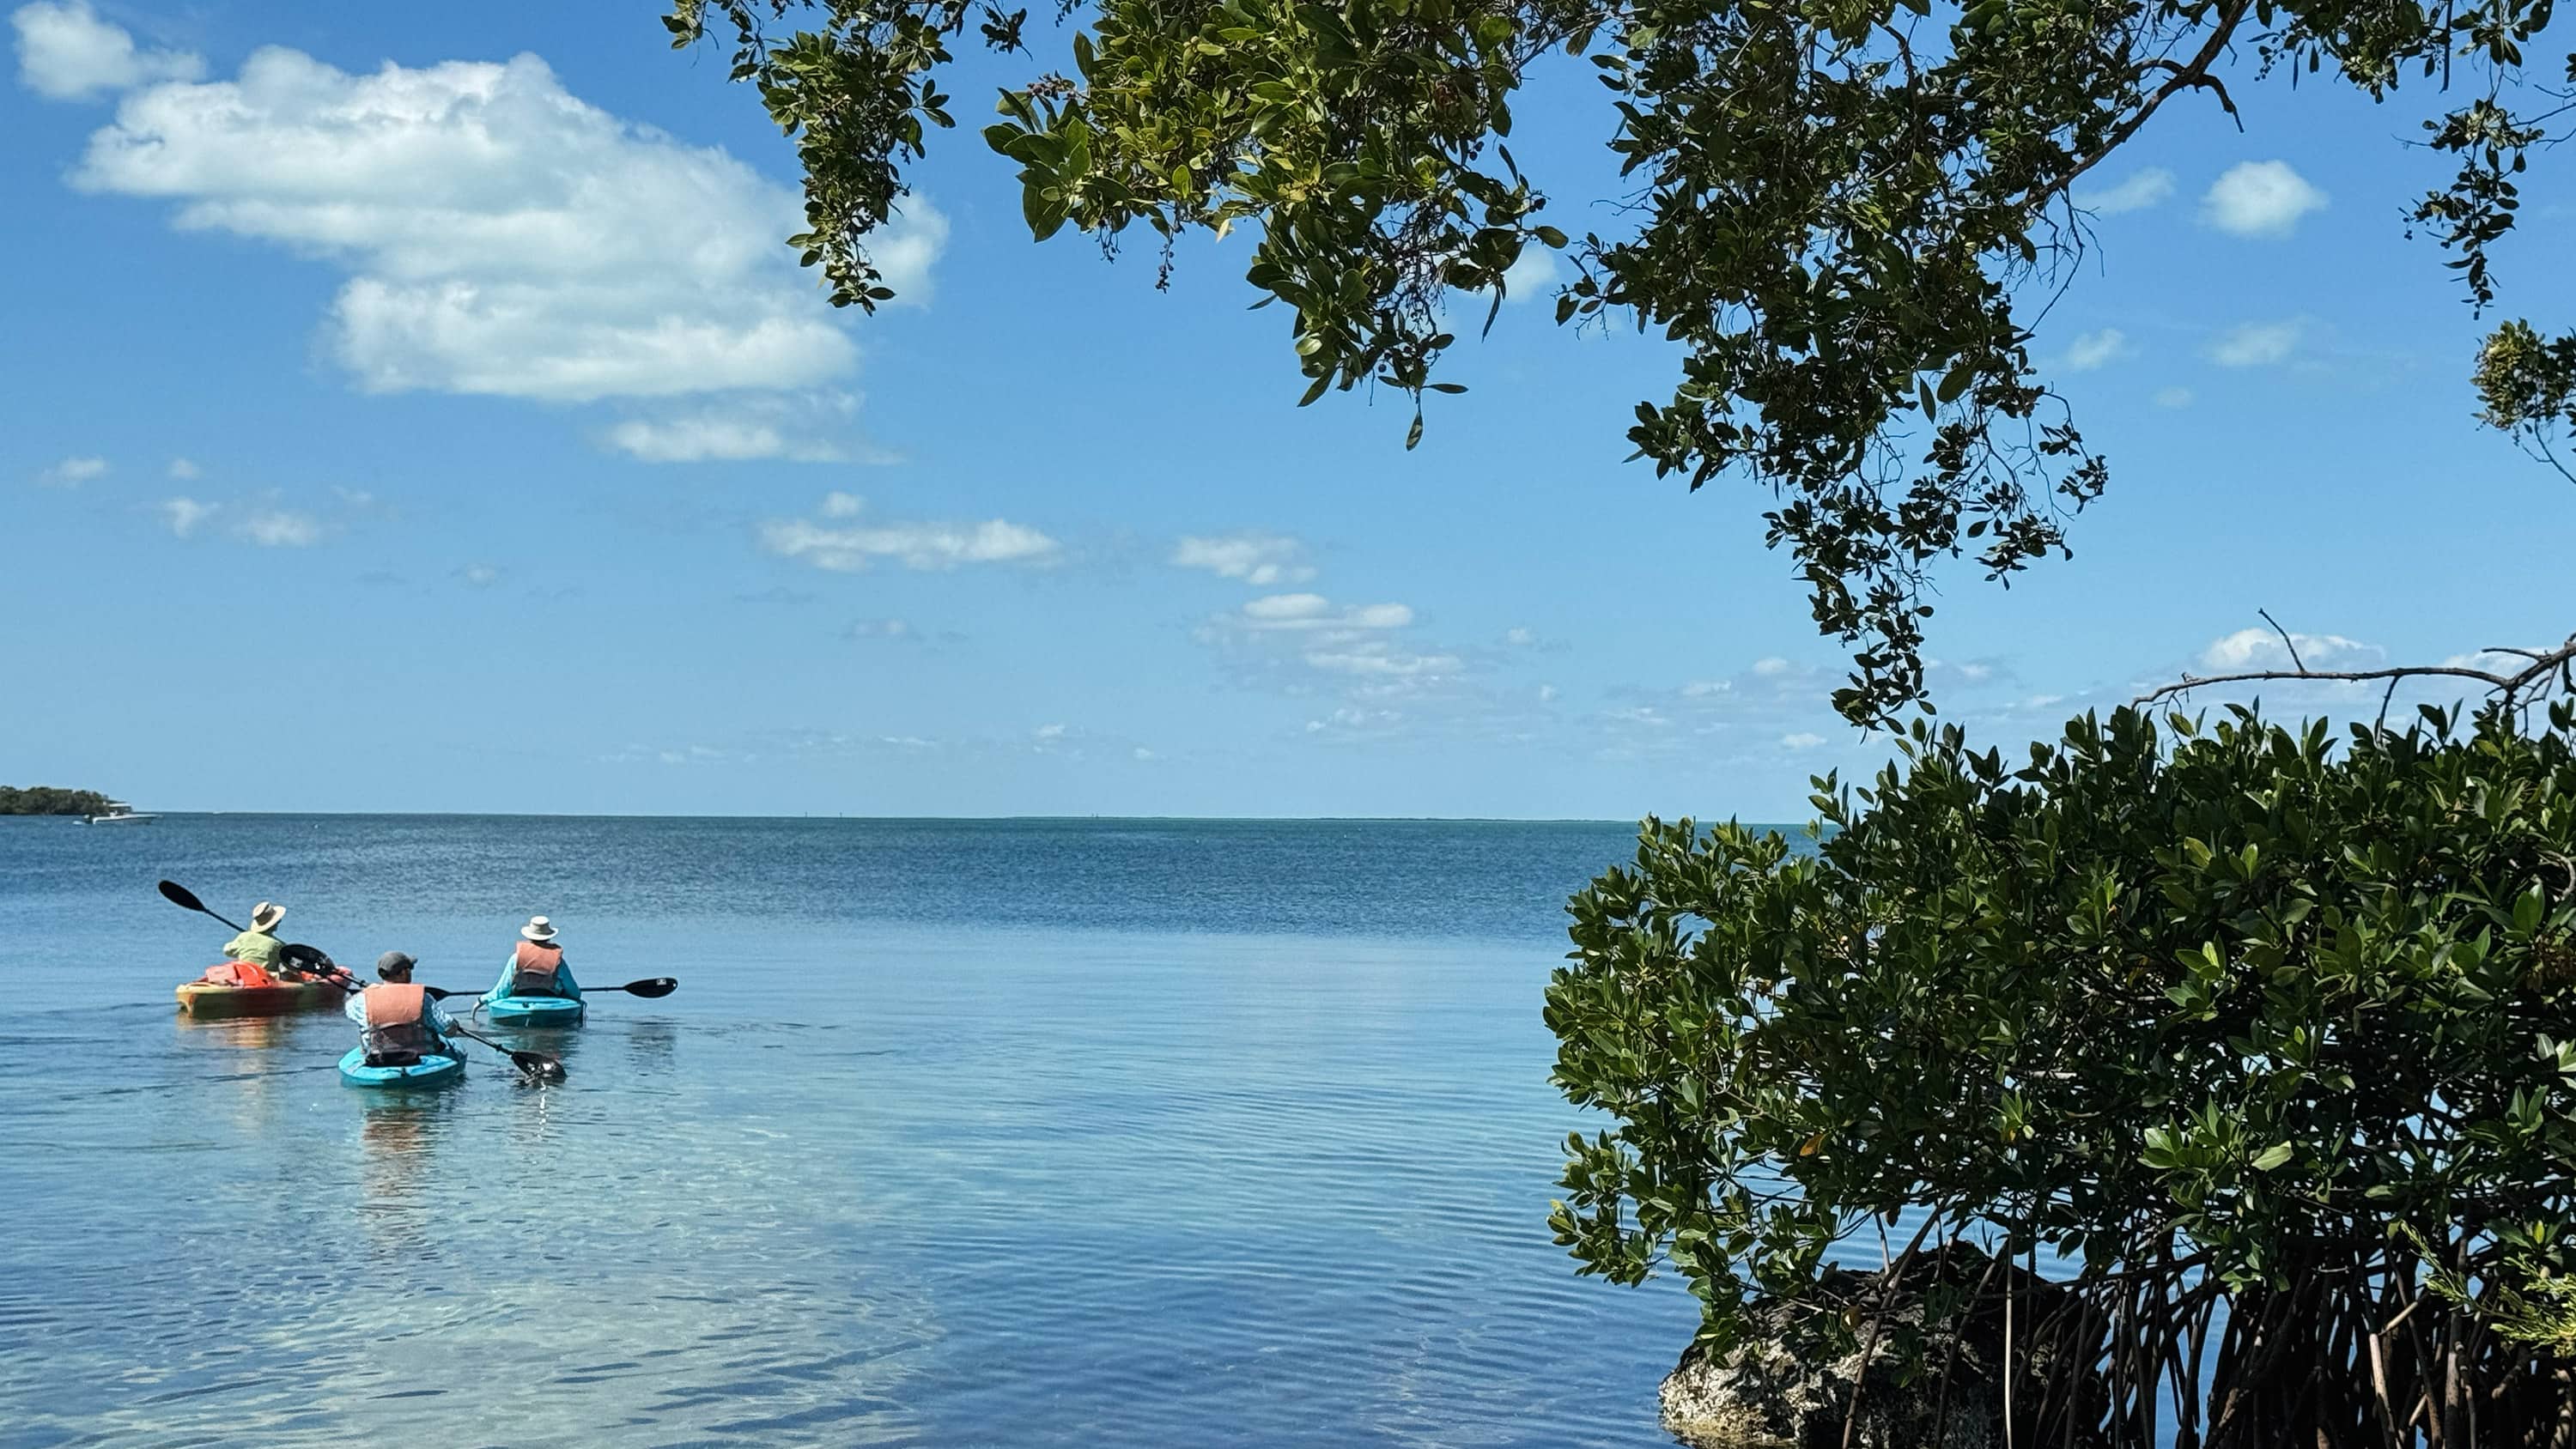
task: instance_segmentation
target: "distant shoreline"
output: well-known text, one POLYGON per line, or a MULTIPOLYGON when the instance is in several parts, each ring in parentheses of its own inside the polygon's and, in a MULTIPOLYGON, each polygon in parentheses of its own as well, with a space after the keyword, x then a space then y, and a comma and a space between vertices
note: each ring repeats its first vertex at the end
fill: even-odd
POLYGON ((53 817, 86 817, 108 813, 114 802, 107 796, 95 791, 46 786, 14 787, 0 786, 0 816, 53 817))

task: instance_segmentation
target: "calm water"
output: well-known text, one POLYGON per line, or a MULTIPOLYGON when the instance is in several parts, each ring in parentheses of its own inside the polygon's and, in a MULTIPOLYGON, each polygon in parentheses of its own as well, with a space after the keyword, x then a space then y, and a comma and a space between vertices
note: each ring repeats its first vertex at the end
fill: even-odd
POLYGON ((697 821, 182 816, 137 829, 0 821, 0 1445, 315 1445, 408 1440, 445 1445, 1658 1445, 1652 1392, 1696 1318, 1672 1283, 1632 1291, 1576 1278, 1543 1223, 1572 1113, 1551 1090, 1539 991, 1562 950, 1563 897, 1633 845, 1626 826, 1363 823, 697 821), (291 906, 284 934, 357 964, 398 946, 439 986, 485 986, 525 914, 553 914, 585 982, 679 975, 670 999, 602 998, 582 1032, 520 1034, 569 1061, 568 1084, 528 1089, 486 1053, 456 1090, 405 1100, 343 1088, 333 1067, 353 1033, 337 1015, 202 1025, 175 1014, 170 994, 230 933, 155 896, 167 875, 238 920, 263 896, 291 906))

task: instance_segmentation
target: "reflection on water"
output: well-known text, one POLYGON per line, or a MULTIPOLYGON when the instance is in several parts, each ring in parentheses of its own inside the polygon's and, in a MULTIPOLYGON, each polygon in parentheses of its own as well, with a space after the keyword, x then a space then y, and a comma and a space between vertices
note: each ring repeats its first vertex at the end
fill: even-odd
POLYGON ((640 1074, 651 1075, 670 1071, 675 1067, 677 1059, 678 1033, 674 1024, 666 1020, 637 1021, 622 1034, 628 1064, 640 1074))
MULTIPOLYGON (((1640 1293, 1577 1280, 1544 1229, 1568 1113, 1545 1084, 1552 1049, 1536 1004, 1556 943, 1454 944, 1388 938, 904 929, 813 902, 766 936, 758 965, 704 964, 730 923, 585 917, 582 940, 605 976, 680 975, 673 998, 597 997, 582 1029, 488 1033, 566 1059, 566 1083, 529 1087, 502 1057, 471 1043, 465 1079, 444 1091, 378 1092, 342 1086, 335 1065, 356 1032, 339 1014, 198 1023, 168 1009, 171 970, 111 961, 74 987, 27 962, 68 960, 100 921, 153 910, 156 874, 223 889, 216 865, 159 859, 68 886, 18 858, 0 826, 0 953, 0 987, 23 1004, 0 1027, 0 1449, 42 1446, 841 1445, 1657 1446, 1652 1389, 1696 1317, 1670 1284, 1640 1293)), ((341 900, 375 903, 360 936, 473 955, 479 894, 525 894, 524 826, 402 824, 397 850, 339 823, 297 900, 321 941, 341 900)), ((1286 845, 1191 845, 1202 914, 1260 902, 1286 845)), ((1024 913, 1110 914, 1118 900, 1047 901, 1090 866, 1010 865, 1024 913)), ((246 879, 281 879, 268 838, 180 824, 160 848, 239 852, 246 879)), ((586 881, 549 881, 548 899, 611 900, 651 869, 609 849, 586 881)), ((694 851, 688 822, 637 823, 635 849, 662 860, 694 851)), ((185 925, 134 914, 135 932, 172 931, 166 959, 194 960, 185 925)), ((1455 862, 1500 848, 1470 831, 1433 852, 1455 862)))
POLYGON ((179 1010, 172 1018, 180 1032, 196 1034, 196 1045, 252 1049, 275 1047, 287 1038, 290 1018, 279 1016, 204 1019, 179 1010))
POLYGON ((357 1108, 362 1159, 358 1214, 366 1229, 371 1255, 380 1264, 402 1264, 431 1245, 435 1229, 431 1203, 424 1190, 437 1176, 436 1152, 452 1110, 444 1092, 367 1092, 357 1108))

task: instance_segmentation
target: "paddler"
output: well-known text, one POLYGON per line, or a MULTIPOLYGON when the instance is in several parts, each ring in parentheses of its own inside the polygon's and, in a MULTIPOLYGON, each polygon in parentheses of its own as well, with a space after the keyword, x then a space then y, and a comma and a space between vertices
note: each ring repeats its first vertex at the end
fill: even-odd
POLYGON ((284 943, 273 933, 286 913, 284 907, 262 900, 252 909, 250 928, 239 933, 223 947, 227 960, 251 963, 273 974, 280 969, 284 943))
POLYGON ((368 1065, 403 1065, 426 1055, 461 1056, 448 1037, 457 1025, 423 987, 411 983, 416 960, 401 951, 388 951, 379 958, 376 969, 382 983, 351 993, 344 1012, 361 1027, 361 1043, 368 1065))
POLYGON ((494 988, 484 996, 486 1000, 501 998, 579 998, 579 989, 563 959, 564 954, 556 931, 547 916, 534 915, 520 931, 521 940, 516 943, 494 988))

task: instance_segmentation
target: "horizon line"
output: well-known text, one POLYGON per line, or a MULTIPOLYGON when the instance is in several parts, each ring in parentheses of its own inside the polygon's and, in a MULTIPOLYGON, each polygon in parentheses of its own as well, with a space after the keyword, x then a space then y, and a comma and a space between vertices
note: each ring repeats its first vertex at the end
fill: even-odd
MULTIPOLYGON (((237 816, 275 818, 315 817, 690 820, 838 820, 879 823, 1054 823, 1096 821, 1140 823, 1322 823, 1575 825, 1638 827, 1647 817, 1367 815, 1141 815, 1104 814, 881 815, 832 812, 720 814, 708 812, 686 813, 470 810, 175 810, 141 811, 157 817, 214 817, 237 816)), ((1712 817, 1671 814, 1651 817, 1670 822, 1686 818, 1714 823, 1712 817)), ((36 820, 80 818, 71 816, 27 815, 3 818, 36 820)), ((1777 825, 1791 822, 1742 820, 1741 816, 1727 816, 1742 823, 1777 825)))

